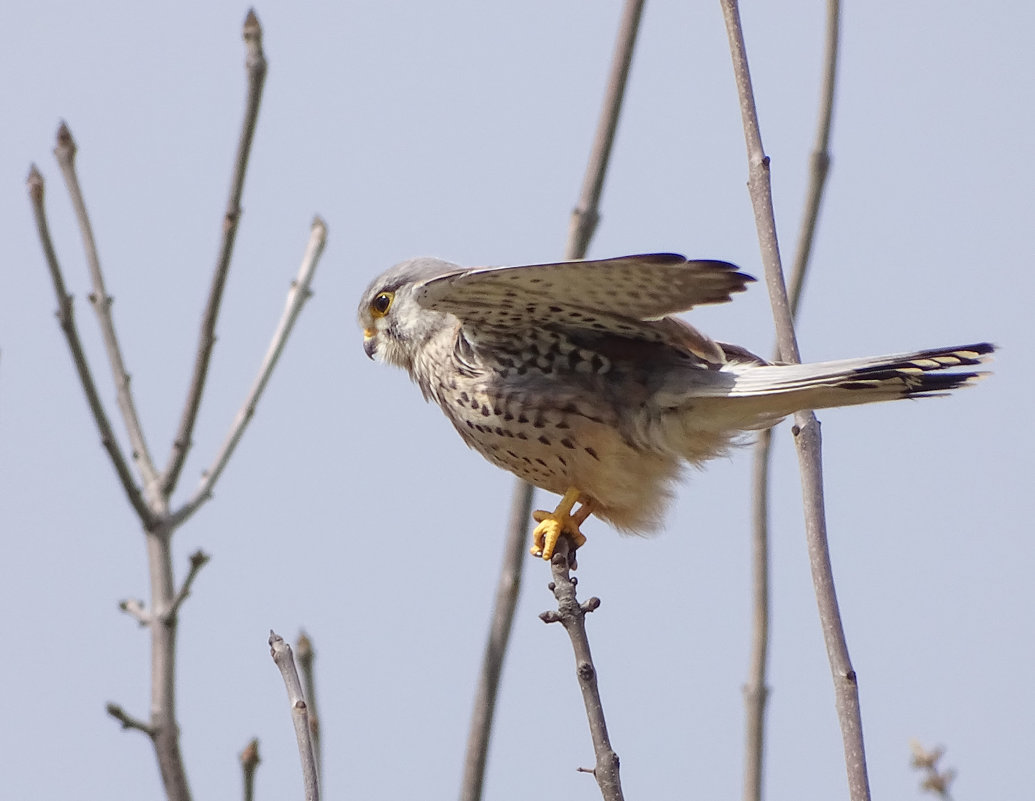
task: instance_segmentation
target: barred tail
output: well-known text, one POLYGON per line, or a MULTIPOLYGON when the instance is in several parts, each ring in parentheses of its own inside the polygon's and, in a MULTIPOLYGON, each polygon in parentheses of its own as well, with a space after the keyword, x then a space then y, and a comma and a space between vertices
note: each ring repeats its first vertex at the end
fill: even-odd
POLYGON ((782 417, 802 409, 820 409, 901 399, 943 395, 955 389, 973 384, 985 376, 985 372, 966 369, 989 361, 995 347, 987 342, 964 346, 934 349, 900 354, 797 365, 760 365, 756 363, 733 363, 722 370, 734 374, 733 384, 714 393, 705 391, 703 399, 722 395, 731 418, 726 421, 745 429, 768 427, 782 417))

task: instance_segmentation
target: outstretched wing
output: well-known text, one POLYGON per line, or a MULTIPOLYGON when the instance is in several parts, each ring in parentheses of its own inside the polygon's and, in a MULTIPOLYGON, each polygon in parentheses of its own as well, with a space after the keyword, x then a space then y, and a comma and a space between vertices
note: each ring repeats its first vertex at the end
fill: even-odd
POLYGON ((426 280, 417 292, 417 301, 426 308, 451 313, 468 322, 502 328, 548 322, 594 329, 596 317, 653 320, 701 305, 725 302, 754 279, 727 262, 704 260, 689 261, 677 254, 650 254, 591 261, 574 261, 522 266, 477 268, 445 274, 426 280))

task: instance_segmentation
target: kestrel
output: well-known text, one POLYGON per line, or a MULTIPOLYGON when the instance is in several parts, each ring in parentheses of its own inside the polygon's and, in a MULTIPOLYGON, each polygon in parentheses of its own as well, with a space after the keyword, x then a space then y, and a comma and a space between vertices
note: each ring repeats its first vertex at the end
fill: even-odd
POLYGON ((591 513, 622 530, 646 532, 657 527, 684 462, 696 465, 725 453, 743 433, 768 428, 792 412, 939 394, 976 382, 984 373, 963 369, 985 362, 995 347, 985 343, 876 357, 807 364, 770 364, 740 347, 716 342, 673 315, 700 305, 727 302, 754 280, 726 261, 688 260, 676 254, 651 254, 609 259, 507 267, 466 268, 433 258, 417 258, 394 266, 370 284, 358 309, 366 354, 406 369, 427 400, 435 400, 467 444, 496 465, 563 499, 553 512, 536 511, 532 553, 549 560, 561 533, 568 533, 577 547, 586 541, 578 528, 591 513))

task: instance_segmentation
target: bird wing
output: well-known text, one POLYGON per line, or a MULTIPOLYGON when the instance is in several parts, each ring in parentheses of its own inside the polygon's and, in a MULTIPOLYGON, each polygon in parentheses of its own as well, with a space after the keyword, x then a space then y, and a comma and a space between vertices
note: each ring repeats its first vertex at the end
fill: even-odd
POLYGON ((451 272, 426 280, 417 290, 417 301, 426 308, 451 313, 465 321, 497 327, 512 327, 533 322, 552 322, 583 328, 597 328, 595 313, 612 318, 654 320, 701 305, 730 301, 732 293, 743 291, 754 279, 727 262, 704 260, 690 261, 678 254, 647 254, 600 260, 563 262, 522 266, 477 268, 451 272))

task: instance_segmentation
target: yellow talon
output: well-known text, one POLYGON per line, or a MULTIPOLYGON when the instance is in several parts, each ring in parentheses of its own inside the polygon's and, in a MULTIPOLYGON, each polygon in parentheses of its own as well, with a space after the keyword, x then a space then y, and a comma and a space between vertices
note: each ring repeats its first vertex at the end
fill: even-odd
POLYGON ((572 539, 575 548, 581 547, 586 541, 586 537, 580 532, 580 527, 592 510, 590 502, 584 502, 578 511, 572 515, 572 508, 578 501, 581 492, 576 488, 572 487, 565 493, 553 513, 540 510, 533 512, 533 517, 538 523, 533 532, 533 543, 531 554, 549 561, 552 557, 558 540, 563 533, 567 533, 572 539))

